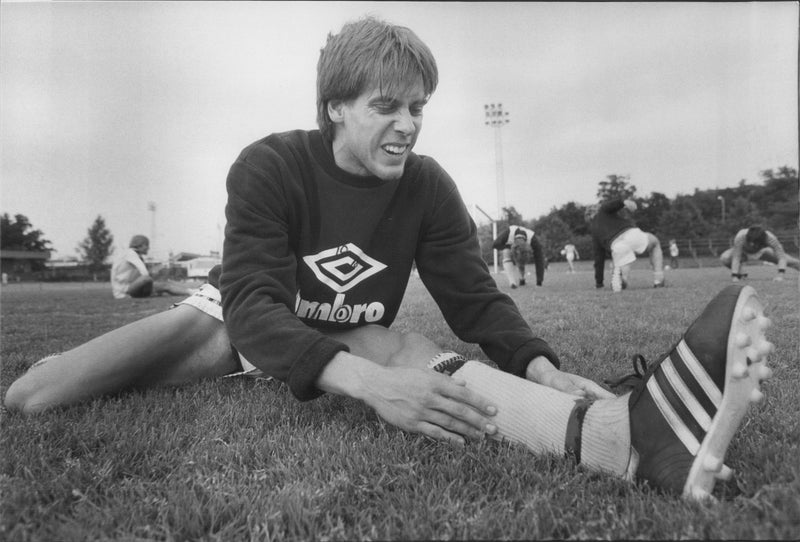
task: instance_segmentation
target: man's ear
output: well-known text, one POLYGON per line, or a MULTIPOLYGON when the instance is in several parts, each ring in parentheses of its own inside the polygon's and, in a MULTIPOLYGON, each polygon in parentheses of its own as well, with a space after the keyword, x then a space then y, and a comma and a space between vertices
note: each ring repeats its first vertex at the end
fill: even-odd
POLYGON ((339 100, 330 100, 327 105, 327 111, 330 118, 333 123, 339 123, 343 122, 343 113, 344 105, 343 101, 339 100))

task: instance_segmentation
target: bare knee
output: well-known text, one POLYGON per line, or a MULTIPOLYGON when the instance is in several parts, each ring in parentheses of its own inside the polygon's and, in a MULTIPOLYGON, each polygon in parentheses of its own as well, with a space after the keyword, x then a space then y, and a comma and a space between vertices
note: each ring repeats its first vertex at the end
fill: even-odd
POLYGON ((352 354, 363 357, 381 365, 392 366, 403 366, 424 367, 431 358, 442 351, 434 342, 418 332, 400 332, 376 325, 368 325, 342 332, 328 332, 331 337, 348 345, 352 354))
POLYGON ((398 334, 397 348, 392 353, 389 360, 389 365, 415 367, 425 368, 430 360, 443 350, 432 341, 422 334, 415 332, 403 332, 398 334))
POLYGON ((648 243, 647 250, 652 253, 656 251, 660 253, 662 252, 661 245, 659 239, 655 235, 651 233, 647 233, 648 243))
POLYGON ((48 399, 48 395, 47 390, 38 379, 33 371, 28 371, 15 381, 11 385, 6 392, 4 400, 4 405, 7 410, 11 412, 19 412, 23 414, 32 414, 40 412, 47 409, 52 404, 48 399))

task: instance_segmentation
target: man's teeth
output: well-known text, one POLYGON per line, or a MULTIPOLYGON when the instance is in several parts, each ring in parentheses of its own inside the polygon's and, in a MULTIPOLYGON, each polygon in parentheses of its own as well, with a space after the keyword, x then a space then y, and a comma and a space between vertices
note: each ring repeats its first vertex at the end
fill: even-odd
POLYGON ((385 145, 384 144, 383 149, 392 154, 402 154, 404 151, 406 147, 405 146, 397 145, 385 145))

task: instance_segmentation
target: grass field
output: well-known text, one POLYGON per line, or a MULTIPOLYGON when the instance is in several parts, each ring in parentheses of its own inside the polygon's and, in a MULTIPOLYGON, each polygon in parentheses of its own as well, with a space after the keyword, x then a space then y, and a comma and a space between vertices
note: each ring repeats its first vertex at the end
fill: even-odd
MULTIPOLYGON (((790 270, 787 282, 774 283, 775 267, 751 266, 747 269, 773 323, 767 336, 777 347, 769 362, 776 376, 762 386, 767 398, 751 410, 729 450, 726 461, 737 473, 736 482, 717 486, 718 503, 692 503, 575 467, 567 458, 535 455, 496 441, 470 443, 463 450, 395 430, 357 401, 331 396, 299 404, 280 383, 245 379, 206 381, 179 388, 133 391, 29 418, 2 411, 0 540, 165 540, 600 539, 800 539, 800 395, 798 274, 790 270)), ((708 301, 729 282, 729 272, 723 268, 681 269, 667 272, 668 288, 653 290, 643 261, 638 264, 628 290, 618 295, 595 289, 589 264, 582 262, 581 272, 570 276, 560 264, 551 264, 544 286, 509 290, 500 276, 500 285, 517 301, 532 327, 558 350, 566 370, 598 379, 631 372, 630 357, 639 352, 652 362, 669 349, 708 301)), ((64 285, 10 284, 1 290, 2 332, 1 393, 36 359, 74 346, 125 323, 166 309, 173 300, 168 298, 114 301, 106 285, 80 284, 64 285)), ((479 348, 457 341, 418 279, 412 279, 396 328, 423 332, 442 345, 479 359, 479 348)))

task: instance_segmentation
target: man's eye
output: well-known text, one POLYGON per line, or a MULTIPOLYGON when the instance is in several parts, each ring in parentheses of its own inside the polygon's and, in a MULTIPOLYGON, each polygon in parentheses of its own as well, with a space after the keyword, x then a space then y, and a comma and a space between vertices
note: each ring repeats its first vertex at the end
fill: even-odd
POLYGON ((423 112, 423 107, 421 106, 417 106, 410 108, 410 111, 413 116, 421 116, 423 112))

